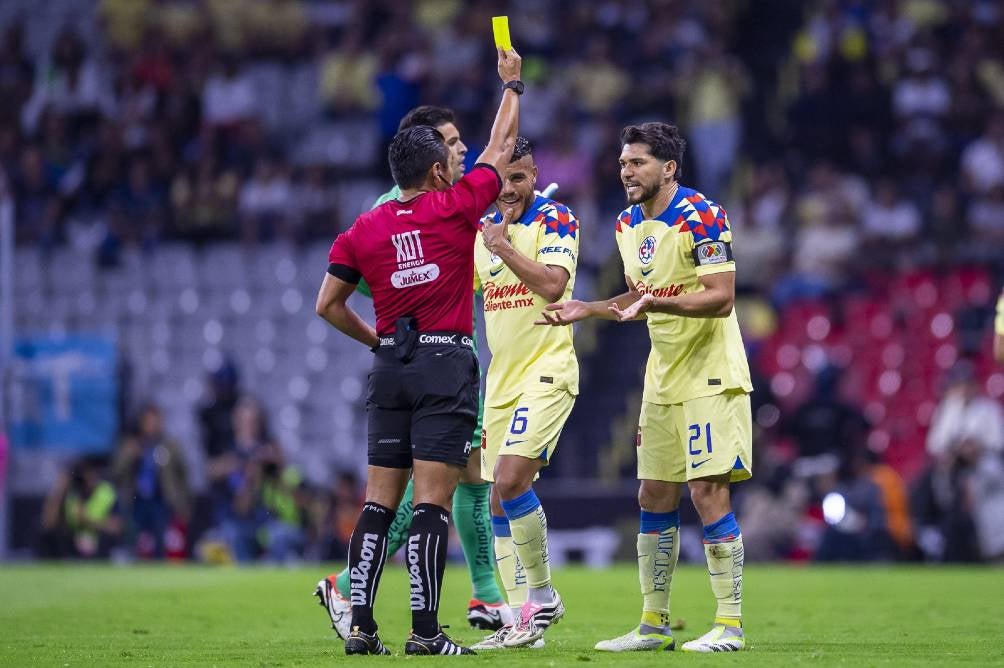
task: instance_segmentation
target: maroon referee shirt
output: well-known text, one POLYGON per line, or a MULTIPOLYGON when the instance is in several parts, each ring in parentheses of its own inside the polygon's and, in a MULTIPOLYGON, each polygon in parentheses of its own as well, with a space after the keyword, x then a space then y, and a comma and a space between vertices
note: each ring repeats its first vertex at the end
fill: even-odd
POLYGON ((336 238, 329 253, 329 273, 350 283, 364 278, 371 289, 376 317, 376 333, 383 336, 394 334, 394 322, 401 316, 415 316, 420 331, 448 331, 472 335, 474 257, 473 250, 479 218, 500 193, 501 180, 494 167, 481 163, 446 191, 424 193, 405 203, 391 200, 359 216, 351 227, 336 238))

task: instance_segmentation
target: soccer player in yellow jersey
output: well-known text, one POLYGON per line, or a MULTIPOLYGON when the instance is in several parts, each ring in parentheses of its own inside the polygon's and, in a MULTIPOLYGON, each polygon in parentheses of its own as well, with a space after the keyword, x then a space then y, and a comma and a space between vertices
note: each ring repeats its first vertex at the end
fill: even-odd
POLYGON ((548 306, 538 324, 566 325, 592 316, 623 321, 645 317, 651 341, 638 432, 638 471, 641 514, 637 548, 643 608, 640 625, 623 636, 596 644, 596 649, 609 651, 670 650, 676 646, 669 627, 669 591, 679 552, 679 500, 685 482, 704 527, 705 552, 718 611, 711 631, 683 645, 683 650, 705 652, 736 651, 745 647, 740 611, 744 552, 741 534, 730 504, 730 484, 751 477, 751 381, 743 344, 734 310, 735 274, 731 232, 724 208, 678 182, 685 144, 676 126, 658 122, 626 127, 622 133, 621 174, 629 205, 616 222, 616 239, 624 265, 628 292, 608 300, 586 303, 574 300, 548 306))
POLYGON ((481 462, 481 478, 492 482, 491 505, 497 567, 516 620, 476 645, 474 649, 499 649, 503 647, 541 646, 543 632, 565 613, 561 598, 551 585, 545 513, 531 485, 541 469, 549 463, 578 391, 578 368, 570 329, 554 330, 534 327, 535 316, 545 305, 572 296, 578 250, 578 223, 569 208, 534 192, 537 174, 528 140, 518 137, 511 161, 503 173, 503 187, 496 203, 498 211, 483 218, 475 247, 475 285, 482 288, 487 339, 493 356, 487 374, 481 462))

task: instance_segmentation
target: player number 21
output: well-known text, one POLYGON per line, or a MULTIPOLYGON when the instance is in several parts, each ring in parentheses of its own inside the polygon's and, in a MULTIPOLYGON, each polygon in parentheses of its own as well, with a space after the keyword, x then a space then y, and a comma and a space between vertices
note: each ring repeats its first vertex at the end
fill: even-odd
MULTIPOLYGON (((693 424, 689 426, 690 435, 689 444, 689 454, 693 456, 700 455, 703 450, 695 449, 695 444, 701 437, 701 426, 698 424, 693 424)), ((704 431, 706 443, 706 450, 709 454, 712 453, 712 444, 711 425, 710 422, 704 425, 704 431)))
POLYGON ((528 425, 528 419, 525 414, 530 410, 526 407, 520 407, 515 410, 510 430, 510 434, 519 435, 525 433, 528 425))

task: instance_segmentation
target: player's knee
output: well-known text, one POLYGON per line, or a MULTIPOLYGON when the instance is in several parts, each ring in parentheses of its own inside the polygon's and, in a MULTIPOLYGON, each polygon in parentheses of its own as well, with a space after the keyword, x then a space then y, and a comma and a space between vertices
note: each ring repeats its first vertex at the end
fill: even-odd
POLYGON ((497 470, 495 474, 495 488, 499 497, 505 500, 510 500, 515 498, 526 492, 531 487, 531 482, 526 480, 515 472, 511 471, 499 471, 497 470))
POLYGON ((689 486, 691 499, 702 520, 707 516, 714 516, 728 511, 730 505, 728 485, 706 482, 691 482, 689 486))
POLYGON ((650 510, 662 505, 662 495, 650 485, 646 485, 644 481, 639 485, 638 499, 639 507, 643 509, 650 510))

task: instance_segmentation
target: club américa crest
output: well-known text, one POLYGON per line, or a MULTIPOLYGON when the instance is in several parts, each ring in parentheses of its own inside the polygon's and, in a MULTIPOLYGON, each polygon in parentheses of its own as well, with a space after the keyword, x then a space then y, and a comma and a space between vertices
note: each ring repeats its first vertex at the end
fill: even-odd
POLYGON ((656 246, 656 241, 655 237, 650 235, 644 239, 639 248, 638 255, 639 259, 643 265, 648 265, 653 260, 656 246))

